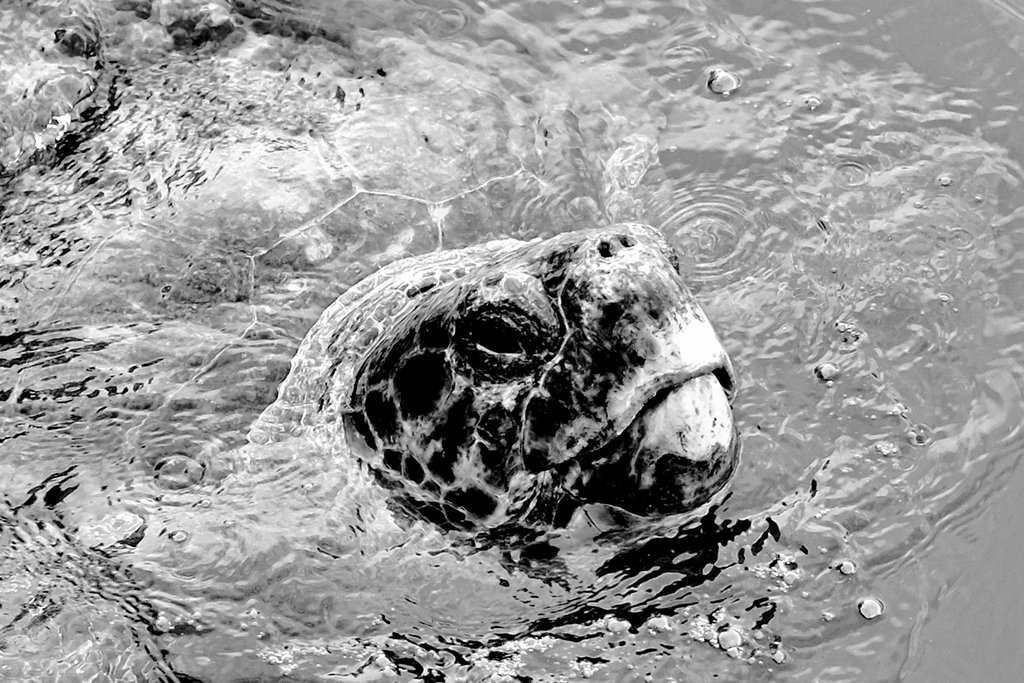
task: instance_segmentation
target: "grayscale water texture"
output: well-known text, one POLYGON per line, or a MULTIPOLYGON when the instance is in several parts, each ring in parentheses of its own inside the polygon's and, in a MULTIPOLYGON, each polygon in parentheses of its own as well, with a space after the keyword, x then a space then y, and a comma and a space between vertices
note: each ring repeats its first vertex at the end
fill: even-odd
POLYGON ((20 681, 670 681, 1016 681, 1022 666, 1024 349, 1024 5, 1018 0, 752 0, 350 1, 336 0, 3 0, 0 14, 0 679, 20 681), (683 270, 736 365, 742 461, 717 506, 604 534, 566 535, 555 559, 455 542, 427 523, 412 525, 393 545, 355 495, 340 502, 323 461, 283 445, 249 487, 222 485, 251 424, 272 401, 302 338, 324 308, 365 275, 399 258, 506 237, 531 238, 597 225, 623 214, 660 228, 683 257, 683 270), (337 504, 371 521, 332 531, 337 504), (628 156, 646 141, 655 164, 628 156))

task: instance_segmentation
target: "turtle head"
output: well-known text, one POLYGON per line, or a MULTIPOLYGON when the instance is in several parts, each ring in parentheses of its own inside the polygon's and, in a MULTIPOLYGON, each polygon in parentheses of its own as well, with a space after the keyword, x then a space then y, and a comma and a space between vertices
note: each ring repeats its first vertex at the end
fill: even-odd
MULTIPOLYGON (((342 414, 367 447, 369 464, 404 509, 450 528, 490 526, 509 520, 538 524, 564 524, 575 509, 586 503, 607 503, 641 515, 685 511, 704 503, 725 484, 736 462, 736 436, 730 404, 734 381, 731 364, 713 329, 679 274, 676 255, 656 229, 625 223, 527 243, 506 240, 459 253, 444 251, 446 262, 415 272, 414 262, 390 267, 378 280, 375 291, 389 290, 393 299, 349 381, 332 383, 348 392, 342 414)), ((348 317, 358 316, 358 306, 349 306, 348 317)))
POLYGON ((737 440, 731 405, 735 381, 731 363, 713 328, 680 275, 677 255, 658 232, 646 226, 626 224, 575 235, 567 244, 553 249, 544 266, 544 287, 557 308, 562 330, 558 352, 547 361, 525 405, 519 447, 524 468, 533 473, 553 469, 563 474, 555 480, 578 501, 610 503, 640 515, 687 511, 705 502, 726 483, 737 461, 737 440))

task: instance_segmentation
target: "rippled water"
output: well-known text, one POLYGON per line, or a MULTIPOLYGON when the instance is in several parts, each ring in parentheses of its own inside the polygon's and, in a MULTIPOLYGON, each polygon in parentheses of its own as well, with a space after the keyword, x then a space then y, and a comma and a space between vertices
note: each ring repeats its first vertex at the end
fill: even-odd
POLYGON ((103 57, 48 58, 53 23, 66 16, 59 2, 0 4, 4 144, 0 149, 0 493, 0 675, 15 680, 575 680, 1011 680, 1019 669, 1020 506, 1024 271, 1022 78, 1024 9, 1016 0, 632 2, 268 2, 234 2, 231 33, 191 42, 167 30, 175 3, 122 3, 97 9, 103 57), (262 454, 248 479, 230 477, 250 424, 272 400, 299 342, 325 306, 365 275, 400 257, 507 236, 543 236, 620 217, 640 218, 668 234, 737 366, 743 459, 724 502, 696 518, 669 518, 629 532, 566 537, 555 561, 455 544, 429 525, 388 528, 357 481, 340 490, 322 445, 283 446, 262 454), (657 142, 658 164, 648 169, 618 157, 630 201, 616 204, 604 165, 630 138, 657 142), (708 89, 714 69, 733 75, 740 86, 726 96, 708 89), (13 97, 48 69, 57 73, 29 99, 13 97), (839 374, 825 383, 816 372, 825 363, 839 374))

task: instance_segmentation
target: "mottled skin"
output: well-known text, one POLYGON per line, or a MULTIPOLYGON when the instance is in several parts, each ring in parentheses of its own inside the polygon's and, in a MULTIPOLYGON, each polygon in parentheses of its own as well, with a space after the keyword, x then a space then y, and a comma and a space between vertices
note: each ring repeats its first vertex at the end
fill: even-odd
POLYGON ((678 259, 656 229, 636 224, 620 224, 526 243, 510 239, 396 262, 357 285, 328 308, 303 341, 277 399, 252 428, 249 440, 262 444, 305 432, 343 433, 352 454, 364 459, 403 510, 450 528, 492 526, 510 521, 540 525, 563 525, 583 503, 608 503, 639 514, 684 511, 703 503, 728 480, 736 459, 735 432, 728 400, 733 381, 728 357, 677 269, 678 259))

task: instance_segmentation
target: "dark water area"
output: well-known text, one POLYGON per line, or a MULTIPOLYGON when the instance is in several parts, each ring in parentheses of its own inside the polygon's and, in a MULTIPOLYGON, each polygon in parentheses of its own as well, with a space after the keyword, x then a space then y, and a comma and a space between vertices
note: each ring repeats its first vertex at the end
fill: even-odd
POLYGON ((1020 644, 1024 476, 1019 462, 1024 399, 1024 187, 1024 5, 1018 0, 569 2, 126 0, 108 3, 1 0, 0 22, 0 679, 20 681, 560 681, 904 681, 1016 680, 1024 660, 1020 644), (262 445, 249 429, 273 401, 303 338, 326 307, 364 277, 399 259, 506 238, 541 238, 619 220, 636 220, 659 228, 681 256, 683 272, 733 360, 739 382, 734 406, 743 456, 728 488, 710 507, 623 527, 602 519, 555 535, 546 549, 477 545, 426 522, 396 521, 375 484, 330 444, 303 436, 262 445))

